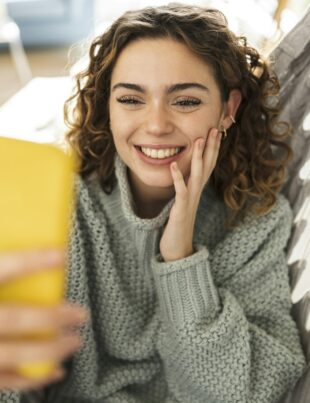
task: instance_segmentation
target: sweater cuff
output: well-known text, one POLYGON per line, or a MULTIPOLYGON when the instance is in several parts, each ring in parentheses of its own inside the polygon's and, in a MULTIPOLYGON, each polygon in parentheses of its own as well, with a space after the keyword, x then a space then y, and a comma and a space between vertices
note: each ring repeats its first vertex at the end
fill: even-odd
POLYGON ((198 322, 202 320, 210 322, 216 318, 221 310, 221 304, 219 294, 215 286, 210 269, 209 258, 209 253, 205 245, 194 245, 194 253, 185 258, 171 262, 166 262, 162 261, 160 254, 156 254, 151 260, 151 266, 157 290, 160 306, 165 317, 169 321, 181 326, 185 323, 190 322, 198 322))

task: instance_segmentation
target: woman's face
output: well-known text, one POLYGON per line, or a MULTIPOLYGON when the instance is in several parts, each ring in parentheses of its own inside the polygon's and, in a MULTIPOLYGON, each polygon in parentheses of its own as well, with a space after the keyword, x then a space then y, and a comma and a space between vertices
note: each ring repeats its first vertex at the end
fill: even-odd
POLYGON ((111 126, 116 150, 121 158, 129 168, 131 175, 141 186, 161 188, 173 187, 173 181, 168 163, 159 165, 155 163, 162 160, 154 159, 149 157, 143 158, 137 146, 146 145, 150 147, 158 145, 163 148, 186 147, 177 159, 178 165, 185 179, 189 176, 195 140, 200 137, 205 139, 212 127, 219 127, 223 109, 220 98, 220 92, 210 69, 206 63, 197 56, 185 45, 169 39, 144 39, 130 43, 120 54, 112 73, 109 105, 111 126), (195 83, 182 88, 173 86, 186 83, 195 83))

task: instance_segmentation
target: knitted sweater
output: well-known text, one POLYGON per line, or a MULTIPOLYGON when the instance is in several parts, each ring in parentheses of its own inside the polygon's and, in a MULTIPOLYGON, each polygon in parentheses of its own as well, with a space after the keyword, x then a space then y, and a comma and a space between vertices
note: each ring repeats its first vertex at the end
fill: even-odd
MULTIPOLYGON (((117 154, 115 161, 116 185, 110 196, 105 194, 96 179, 83 180, 77 176, 77 204, 74 214, 68 257, 67 299, 91 309, 91 319, 80 330, 85 343, 82 349, 66 362, 67 375, 64 380, 45 388, 45 403, 244 403, 276 403, 287 390, 291 389, 306 367, 297 327, 292 317, 288 269, 285 253, 293 218, 289 203, 282 193, 278 195, 277 204, 266 216, 258 218, 249 213, 236 229, 225 230, 224 223, 227 216, 227 207, 217 198, 210 184, 205 186, 197 213, 193 240, 194 252, 191 256, 172 262, 163 262, 159 252, 159 242, 174 198, 167 203, 157 217, 151 219, 141 218, 134 212, 132 194, 127 175, 127 167, 117 154)), ((27 402, 27 394, 3 392, 0 396, 1 403, 27 402)))

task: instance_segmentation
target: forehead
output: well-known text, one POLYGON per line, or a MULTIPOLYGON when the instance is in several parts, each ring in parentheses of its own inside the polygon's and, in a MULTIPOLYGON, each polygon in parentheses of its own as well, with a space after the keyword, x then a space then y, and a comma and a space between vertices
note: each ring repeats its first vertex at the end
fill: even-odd
POLYGON ((154 84, 160 85, 161 82, 188 81, 194 81, 201 80, 209 83, 214 81, 212 71, 207 62, 193 52, 187 45, 168 38, 160 39, 140 39, 130 43, 122 50, 118 57, 112 73, 112 83, 119 81, 124 81, 154 84))

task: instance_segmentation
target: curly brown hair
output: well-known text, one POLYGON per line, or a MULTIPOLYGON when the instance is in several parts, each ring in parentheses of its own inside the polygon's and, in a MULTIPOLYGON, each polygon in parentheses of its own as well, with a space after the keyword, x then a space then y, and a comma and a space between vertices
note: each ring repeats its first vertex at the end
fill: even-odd
POLYGON ((278 121, 280 106, 278 97, 279 89, 279 82, 268 61, 263 59, 256 49, 248 45, 247 40, 244 36, 238 36, 229 30, 226 17, 217 9, 174 3, 168 5, 124 12, 105 32, 93 40, 89 53, 90 61, 88 67, 76 76, 76 91, 65 103, 65 120, 70 129, 66 135, 66 139, 71 147, 75 150, 80 158, 79 174, 84 178, 96 171, 102 188, 109 195, 115 185, 114 160, 116 150, 109 124, 109 99, 112 71, 120 52, 132 41, 143 38, 170 38, 185 44, 211 67, 220 90, 222 102, 227 102, 231 89, 238 89, 243 96, 235 118, 237 122, 228 129, 228 136, 222 143, 216 166, 210 178, 217 195, 227 205, 230 216, 225 225, 232 228, 248 211, 258 215, 265 215, 273 208, 286 177, 286 166, 293 156, 292 148, 282 140, 292 134, 288 123, 278 121), (280 158, 279 150, 284 152, 284 157, 280 158))

